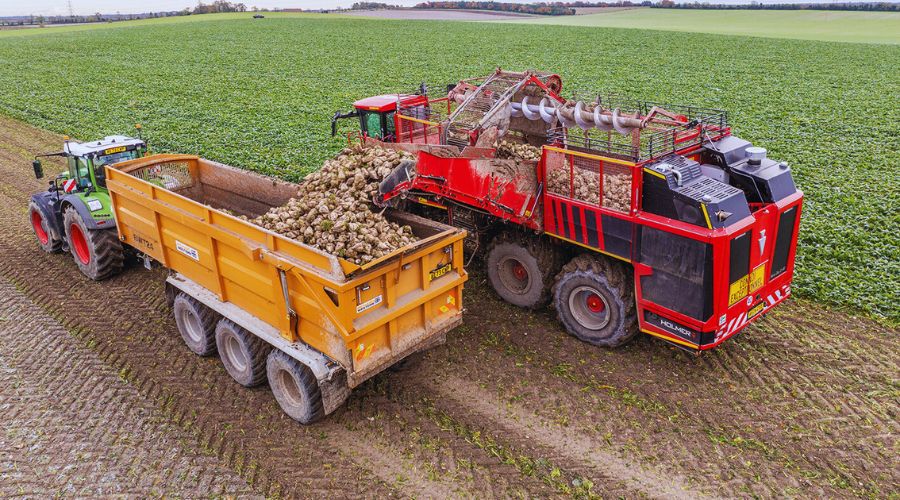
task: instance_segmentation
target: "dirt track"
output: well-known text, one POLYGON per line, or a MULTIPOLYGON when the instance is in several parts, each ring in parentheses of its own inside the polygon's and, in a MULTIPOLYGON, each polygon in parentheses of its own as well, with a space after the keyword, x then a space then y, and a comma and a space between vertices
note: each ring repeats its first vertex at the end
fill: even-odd
MULTIPOLYGON (((247 491, 294 496, 553 496, 591 492, 605 496, 886 496, 900 492, 898 452, 898 331, 795 299, 718 350, 697 359, 647 337, 612 352, 580 343, 562 332, 550 315, 524 312, 495 299, 476 272, 466 290, 467 323, 407 372, 381 374, 355 392, 346 406, 320 424, 304 428, 284 417, 265 387, 249 391, 232 382, 215 359, 198 359, 183 347, 162 295, 163 272, 132 266, 122 275, 99 284, 83 279, 69 256, 40 254, 26 219, 27 196, 44 185, 31 176, 30 154, 59 148, 61 137, 0 118, 0 204, 6 208, 0 216, 0 375, 4 445, 11 435, 36 429, 35 420, 6 418, 8 385, 15 384, 20 407, 47 397, 54 403, 40 453, 51 461, 74 453, 66 440, 56 440, 52 423, 78 409, 88 422, 113 414, 109 432, 82 431, 79 441, 97 457, 98 449, 139 450, 146 461, 159 460, 158 478, 190 471, 218 482, 133 482, 127 492, 156 487, 170 495, 190 495, 208 484, 208 493, 247 491), (80 368, 55 371, 55 383, 46 385, 28 353, 52 344, 29 340, 29 336, 58 336, 67 356, 48 357, 80 368), (133 418, 127 442, 112 438, 133 418), (97 403, 85 407, 78 394, 85 394, 97 403)), ((0 453, 0 494, 17 493, 7 480, 10 459, 0 453)), ((102 463, 115 470, 125 467, 111 458, 102 463)), ((101 478, 95 488, 112 487, 101 478)))

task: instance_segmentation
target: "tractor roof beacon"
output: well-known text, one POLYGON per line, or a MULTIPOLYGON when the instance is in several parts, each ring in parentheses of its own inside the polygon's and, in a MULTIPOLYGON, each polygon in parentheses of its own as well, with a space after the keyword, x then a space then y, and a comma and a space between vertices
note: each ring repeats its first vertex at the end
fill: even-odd
POLYGON ((36 155, 33 165, 36 178, 43 178, 43 167, 39 158, 56 156, 65 158, 67 169, 50 181, 48 190, 32 194, 30 206, 29 217, 39 246, 46 252, 70 251, 81 272, 93 280, 101 280, 120 272, 124 261, 123 248, 118 239, 106 183, 105 166, 127 160, 143 157, 147 151, 146 143, 140 138, 134 138, 122 135, 110 135, 99 140, 80 143, 66 139, 62 151, 36 155))
POLYGON ((733 135, 724 110, 636 101, 597 92, 564 98, 559 75, 536 71, 512 72, 499 69, 485 77, 466 79, 447 87, 447 94, 431 98, 424 83, 417 92, 380 95, 356 101, 352 111, 333 115, 332 133, 339 118, 359 118, 358 137, 365 143, 406 150, 418 155, 415 164, 403 164, 382 182, 376 203, 397 206, 468 229, 468 250, 483 254, 489 280, 500 297, 521 307, 538 308, 552 302, 566 331, 587 342, 610 347, 622 345, 640 331, 696 352, 715 348, 790 296, 803 194, 796 187, 787 163, 768 158, 765 150, 733 135))

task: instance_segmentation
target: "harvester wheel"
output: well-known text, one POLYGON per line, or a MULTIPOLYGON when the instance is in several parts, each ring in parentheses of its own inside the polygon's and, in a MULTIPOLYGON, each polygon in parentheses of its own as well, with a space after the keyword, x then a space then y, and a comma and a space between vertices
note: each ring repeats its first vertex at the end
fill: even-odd
POLYGON ((65 208, 63 220, 68 245, 75 261, 82 273, 93 280, 99 281, 119 273, 124 267, 124 255, 123 248, 114 229, 88 229, 80 214, 72 206, 65 208))
POLYGON ((313 373, 309 368, 278 349, 274 349, 269 355, 267 363, 267 373, 269 384, 275 398, 284 412, 292 418, 303 424, 310 424, 324 417, 324 409, 319 385, 313 373))
POLYGON ((266 359, 271 350, 271 346, 261 339, 257 337, 228 319, 223 318, 218 323, 215 329, 215 338, 221 360, 226 370, 235 381, 246 387, 254 387, 264 382, 266 378, 266 359))
POLYGON ((191 351, 200 356, 210 356, 216 352, 215 334, 216 324, 219 319, 219 315, 209 308, 184 293, 179 293, 174 300, 173 309, 177 327, 185 343, 191 351))
POLYGON ((31 202, 29 206, 29 218, 39 246, 47 253, 56 253, 60 251, 62 247, 62 240, 55 238, 43 213, 35 202, 31 202))
POLYGON ((503 233, 494 238, 487 251, 486 262, 488 278, 496 293, 504 300, 516 306, 533 309, 543 307, 549 300, 553 277, 561 265, 559 250, 546 240, 522 234, 510 233, 503 233))
POLYGON ((633 338, 638 331, 637 326, 632 281, 624 267, 605 258, 585 254, 576 257, 566 264, 557 277, 553 289, 553 303, 560 321, 569 333, 585 342, 604 347, 619 347, 633 338))

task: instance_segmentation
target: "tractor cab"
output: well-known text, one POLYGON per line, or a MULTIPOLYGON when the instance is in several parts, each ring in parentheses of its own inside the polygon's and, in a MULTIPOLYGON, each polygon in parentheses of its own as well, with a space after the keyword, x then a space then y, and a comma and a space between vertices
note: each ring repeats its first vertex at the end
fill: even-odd
POLYGON ((353 110, 347 113, 336 112, 332 119, 332 136, 336 135, 336 123, 338 119, 358 117, 360 125, 360 133, 365 137, 374 138, 386 142, 396 142, 397 138, 395 117, 398 107, 406 108, 427 105, 428 101, 427 96, 420 94, 385 94, 362 99, 353 103, 353 110))
POLYGON ((51 180, 49 189, 33 194, 29 208, 29 218, 40 248, 47 252, 70 251, 80 270, 91 279, 99 280, 116 274, 122 267, 124 258, 123 249, 118 240, 109 192, 106 187, 105 166, 124 161, 143 157, 147 151, 147 144, 140 138, 136 139, 122 135, 112 135, 99 140, 82 143, 66 140, 62 151, 36 155, 33 164, 35 176, 40 179, 44 174, 40 158, 55 156, 67 158, 67 169, 51 180))
POLYGON ((132 138, 122 135, 106 136, 101 140, 82 143, 66 140, 62 152, 38 155, 33 164, 36 178, 44 177, 41 163, 38 157, 55 156, 61 156, 67 159, 67 170, 60 174, 59 180, 63 182, 63 191, 70 192, 77 190, 105 188, 105 165, 142 157, 146 153, 147 147, 145 142, 141 139, 132 138))

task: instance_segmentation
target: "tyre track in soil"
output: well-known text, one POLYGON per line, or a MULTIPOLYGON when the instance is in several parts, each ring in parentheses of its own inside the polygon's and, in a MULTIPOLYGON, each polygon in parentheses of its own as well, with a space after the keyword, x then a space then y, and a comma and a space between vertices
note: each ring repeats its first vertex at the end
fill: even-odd
POLYGON ((806 301, 792 301, 719 350, 696 359, 646 337, 618 351, 593 350, 558 331, 548 314, 530 314, 499 303, 480 288, 469 286, 467 300, 480 306, 469 309, 468 324, 479 324, 478 335, 466 327, 451 346, 446 362, 458 373, 472 373, 477 365, 498 365, 505 358, 515 359, 519 369, 491 383, 549 420, 558 419, 561 407, 568 425, 596 427, 596 415, 621 415, 626 418, 602 421, 602 433, 650 462, 670 463, 671 470, 684 469, 679 464, 690 463, 700 466, 688 474, 700 484, 717 485, 720 495, 738 491, 768 495, 797 491, 830 495, 873 494, 897 491, 899 462, 890 451, 896 449, 897 421, 896 380, 898 352, 892 341, 898 331, 865 320, 819 309, 806 301), (818 350, 803 349, 809 343, 830 343, 832 353, 853 352, 876 359, 858 377, 859 367, 846 365, 846 358, 818 355, 818 350), (552 393, 557 400, 550 412, 541 394, 552 393), (818 318, 817 328, 808 328, 801 318, 818 318), (799 377, 812 381, 809 385, 794 383, 799 377), (711 451, 719 454, 719 460, 709 461, 711 451), (831 423, 830 428, 820 428, 822 420, 831 423), (540 392, 528 385, 540 385, 540 392))
MULTIPOLYGON (((140 361, 123 353, 114 340, 106 340, 107 349, 103 352, 109 363, 123 366, 121 370, 134 376, 136 384, 150 396, 161 400, 181 425, 195 430, 202 445, 213 450, 243 473, 247 461, 252 470, 246 474, 266 491, 291 492, 297 484, 309 487, 313 482, 312 478, 283 481, 276 479, 292 473, 297 464, 281 469, 246 450, 247 443, 243 442, 236 447, 229 442, 227 430, 233 428, 234 422, 219 423, 218 427, 227 429, 214 436, 205 434, 202 430, 210 426, 196 409, 198 401, 186 389, 184 395, 190 402, 179 405, 177 400, 182 396, 158 387, 185 389, 185 374, 192 379, 202 370, 196 357, 188 355, 171 356, 165 360, 166 368, 154 359, 151 368, 163 370, 156 380, 134 373, 145 368, 147 359, 152 359, 161 352, 180 348, 172 345, 160 346, 162 335, 154 336, 151 330, 162 324, 171 338, 172 321, 146 319, 156 316, 166 317, 168 312, 158 283, 151 286, 137 284, 148 277, 119 277, 99 284, 71 278, 73 268, 64 256, 35 255, 29 247, 30 233, 23 214, 3 220, 5 229, 19 226, 18 238, 6 237, 4 254, 12 257, 18 248, 17 263, 4 263, 0 273, 11 275, 30 291, 49 303, 60 302, 66 296, 69 308, 53 311, 65 316, 69 327, 79 331, 93 342, 100 340, 97 331, 115 331, 112 323, 88 329, 79 318, 66 316, 74 310, 98 309, 104 301, 102 294, 133 297, 142 306, 123 309, 116 324, 128 340, 139 338, 133 333, 141 331, 140 339, 147 345, 126 347, 124 352, 136 354, 140 361), (66 289, 28 286, 36 276, 14 272, 24 267, 19 262, 40 259, 40 267, 46 272, 38 278, 66 284, 66 289), (54 269, 57 275, 47 278, 48 267, 54 269), (133 313, 144 314, 144 319, 133 319, 133 313), (136 298, 133 289, 143 290, 136 298)), ((443 436, 440 440, 429 439, 439 445, 430 453, 410 453, 414 446, 405 446, 406 455, 418 455, 412 461, 396 454, 396 435, 383 439, 375 439, 347 431, 338 421, 351 428, 356 421, 375 420, 375 416, 344 412, 345 417, 336 416, 323 423, 303 431, 328 437, 310 444, 321 447, 326 441, 332 454, 345 455, 360 469, 371 474, 355 484, 372 484, 374 476, 381 480, 380 486, 392 485, 413 495, 427 492, 436 496, 457 495, 474 496, 488 492, 501 497, 530 492, 555 493, 539 480, 523 476, 513 467, 505 464, 458 436, 443 436), (448 478, 431 479, 438 470, 451 471, 448 478)), ((0 133, 0 162, 21 162, 26 143, 31 146, 54 138, 32 128, 21 135, 27 138, 23 141, 16 134, 0 133)), ((447 433, 422 416, 388 400, 378 398, 371 407, 382 413, 399 417, 417 432, 423 428, 427 434, 447 433)), ((23 205, 27 193, 41 188, 30 176, 12 168, 9 177, 20 182, 0 186, 9 206, 23 205)), ((227 388, 236 386, 219 372, 220 383, 204 381, 196 389, 210 394, 210 400, 221 401, 235 397, 227 388)), ((370 429, 368 436, 385 433, 385 429, 370 429)), ((322 459, 326 470, 341 469, 322 459)), ((290 463, 288 452, 280 455, 284 462, 290 463)), ((234 410, 243 406, 232 402, 229 406, 234 410)), ((238 388, 239 392, 264 392, 238 388)), ((276 419, 286 420, 277 410, 276 419)), ((357 393, 364 397, 365 388, 357 393)), ((328 487, 335 487, 333 478, 328 487)), ((113 302, 112 313, 117 309, 113 302)))
POLYGON ((258 496, 246 482, 212 455, 184 448, 181 443, 191 436, 165 423, 152 403, 143 398, 136 389, 120 379, 117 372, 67 334, 66 330, 8 282, 0 278, 0 419, 3 430, 0 441, 0 496, 50 497, 54 496, 169 495, 188 497, 235 495, 252 498, 258 496), (73 378, 84 383, 73 384, 73 378))
MULTIPOLYGON (((896 459, 882 451, 896 449, 896 401, 878 394, 895 394, 896 331, 827 311, 811 311, 811 304, 792 301, 721 349, 697 360, 643 337, 623 350, 605 351, 581 344, 562 333, 548 314, 527 313, 498 302, 483 286, 467 286, 468 313, 467 325, 479 324, 478 333, 466 327, 451 334, 450 345, 428 356, 428 367, 416 367, 412 377, 384 375, 354 394, 347 406, 313 431, 330 435, 320 440, 352 447, 360 434, 369 434, 367 450, 342 464, 402 491, 434 491, 464 494, 484 489, 498 496, 540 491, 552 494, 546 482, 521 473, 470 443, 472 436, 457 436, 421 407, 436 394, 459 394, 432 402, 442 412, 519 452, 549 458, 563 468, 565 478, 592 478, 604 493, 624 491, 627 496, 643 493, 597 472, 610 457, 624 456, 620 464, 642 463, 684 475, 687 487, 702 487, 723 495, 800 493, 834 495, 880 491, 897 491, 896 459), (533 429, 544 427, 567 436, 587 437, 590 450, 600 450, 602 458, 586 459, 568 446, 532 440, 533 429), (377 460, 385 451, 401 458, 392 469, 377 460), (495 386, 497 394, 488 404, 469 395, 482 393, 495 386), (414 471, 413 478, 399 481, 393 475, 414 471), (851 482, 849 489, 836 489, 835 480, 851 482), (820 428, 839 424, 839 432, 820 428), (438 382, 445 377, 458 377, 451 383, 438 382), (496 417, 483 418, 495 407, 496 417)), ((169 384, 177 386, 183 377, 200 377, 218 399, 232 394, 227 376, 209 378, 210 365, 180 355, 169 384)), ((246 441, 236 448, 227 432, 220 439, 206 439, 240 469, 244 460, 238 451, 251 446, 246 441)), ((142 294, 152 304, 149 314, 161 316, 155 331, 172 331, 166 306, 161 302, 161 289, 142 294)), ((271 471, 277 464, 256 464, 261 477, 278 477, 297 466, 271 471)), ((16 200, 27 190, 18 185, 0 190, 16 200)), ((257 394, 249 404, 274 406, 257 391, 245 391, 257 394)), ((76 268, 63 266, 60 279, 78 274, 76 268)), ((0 133, 0 159, 5 160, 6 134, 0 133)), ((147 286, 145 277, 124 279, 134 286, 147 286)), ((53 141, 54 136, 32 128, 28 133, 53 141)), ((178 351, 177 343, 166 341, 164 348, 178 351)), ((15 175, 27 186, 24 168, 15 175)), ((189 399, 190 390, 178 396, 189 399)))

